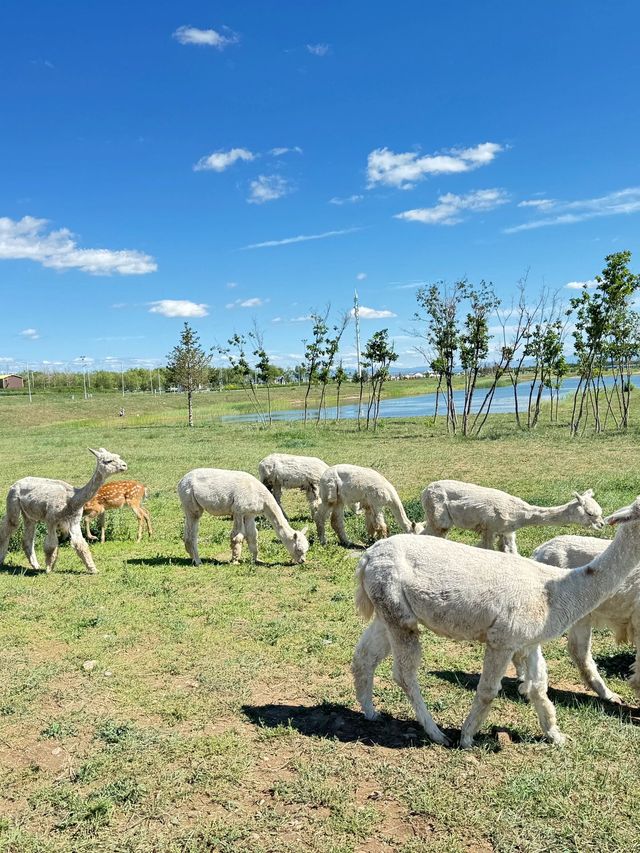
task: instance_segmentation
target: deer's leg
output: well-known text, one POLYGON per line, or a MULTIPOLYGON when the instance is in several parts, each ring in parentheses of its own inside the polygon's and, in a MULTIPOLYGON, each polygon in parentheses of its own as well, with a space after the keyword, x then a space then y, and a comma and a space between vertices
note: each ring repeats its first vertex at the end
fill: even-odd
POLYGON ((87 541, 97 541, 97 537, 96 537, 91 533, 90 524, 91 520, 94 516, 88 515, 84 517, 85 524, 86 536, 85 537, 87 541))
POLYGON ((548 697, 548 680, 546 663, 539 645, 529 650, 527 657, 527 675, 530 685, 528 696, 536 712, 545 737, 552 743, 559 746, 563 745, 566 740, 565 736, 557 727, 555 707, 548 697))
POLYGON ((202 513, 196 514, 189 512, 185 512, 184 528, 183 539, 186 551, 192 559, 194 565, 199 566, 202 562, 199 555, 198 546, 198 535, 199 525, 202 513))
POLYGON ((391 647, 386 628, 383 622, 376 616, 360 637, 353 656, 351 667, 358 701, 366 718, 372 721, 380 717, 373 704, 373 682, 375 670, 382 660, 390 654, 391 647))
POLYGON ((24 552, 32 568, 38 571, 40 568, 35 551, 35 541, 36 521, 23 516, 23 531, 22 542, 24 552))
POLYGON ((138 526, 136 542, 141 542, 144 525, 144 512, 141 507, 137 507, 130 503, 131 508, 137 518, 138 526))
POLYGON ((151 538, 153 534, 150 515, 149 511, 142 507, 140 508, 143 512, 149 538, 151 538))
POLYGON ((417 678, 417 673, 420 665, 421 651, 418 630, 395 627, 389 627, 388 632, 393 658, 393 678, 406 694, 414 710, 418 721, 433 742, 443 745, 449 745, 449 740, 436 724, 426 706, 420 690, 417 678))
POLYGON ((499 692, 503 676, 514 653, 514 649, 497 648, 487 645, 483 663, 483 669, 471 709, 462 726, 460 742, 461 748, 469 748, 473 746, 473 737, 487 717, 491 704, 499 692))
POLYGON ((105 536, 106 530, 106 512, 104 511, 99 515, 100 531, 100 541, 103 545, 105 543, 106 535, 105 536))
POLYGON ((235 564, 239 563, 241 555, 245 529, 244 521, 241 515, 233 515, 233 525, 231 533, 231 549, 232 553, 231 562, 235 564))
POLYGON ((56 527, 55 525, 48 525, 47 532, 44 544, 45 564, 46 572, 49 573, 54 569, 58 554, 58 537, 56 527))
POLYGON ((568 641, 567 646, 570 657, 578 669, 585 684, 604 700, 622 704, 621 697, 610 690, 602 678, 593 659, 591 652, 592 629, 590 617, 587 616, 572 626, 568 634, 568 641))
POLYGON ((83 537, 79 520, 69 526, 69 530, 71 545, 83 563, 88 573, 95 574, 97 571, 91 553, 87 544, 83 537))

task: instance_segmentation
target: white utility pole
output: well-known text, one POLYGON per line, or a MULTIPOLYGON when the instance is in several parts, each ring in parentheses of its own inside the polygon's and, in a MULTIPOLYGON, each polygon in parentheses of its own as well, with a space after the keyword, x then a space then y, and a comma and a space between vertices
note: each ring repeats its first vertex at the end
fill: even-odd
POLYGON ((354 315, 355 321, 356 343, 357 367, 357 374, 359 380, 361 376, 361 357, 360 334, 359 313, 358 292, 354 290, 354 315))
POLYGON ((86 355, 81 357, 83 376, 83 383, 84 399, 87 400, 88 398, 87 388, 86 365, 86 355))
POLYGON ((29 401, 31 404, 32 400, 31 380, 30 377, 30 366, 28 362, 27 364, 27 371, 28 391, 29 401))

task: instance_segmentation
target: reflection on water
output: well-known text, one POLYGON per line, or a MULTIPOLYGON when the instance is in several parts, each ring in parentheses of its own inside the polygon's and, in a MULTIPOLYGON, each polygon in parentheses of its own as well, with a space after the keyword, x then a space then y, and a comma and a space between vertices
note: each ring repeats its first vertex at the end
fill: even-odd
MULTIPOLYGON (((379 414, 380 418, 406 418, 433 415, 435 411, 436 393, 425 394, 382 400, 379 414)), ((496 388, 491 407, 491 413, 510 413, 515 411, 514 393, 511 385, 496 388)), ((292 421, 304 419, 303 408, 274 412, 271 417, 275 421, 292 421)), ((525 382, 518 385, 518 406, 521 411, 527 409, 530 384, 525 382)), ((340 419, 355 419, 358 415, 358 404, 350 403, 340 406, 340 419)), ((222 420, 230 422, 254 422, 262 419, 256 414, 222 416, 222 420)), ((569 378, 562 382, 560 396, 564 397, 574 392, 578 384, 578 378, 569 378)), ((478 411, 484 399, 487 389, 481 388, 475 392, 472 408, 472 412, 478 411)), ((464 399, 464 392, 460 390, 453 393, 457 411, 461 412, 464 399)), ((323 410, 323 419, 332 420, 336 418, 336 406, 326 406, 326 416, 323 410)), ((309 408, 308 419, 313 421, 317 417, 318 408, 309 408)), ((549 390, 544 391, 543 400, 548 402, 550 398, 549 390)), ((613 383, 613 377, 605 377, 605 384, 609 386, 613 383)), ((444 414, 443 399, 441 395, 439 411, 444 414)), ((362 413, 366 418, 366 400, 362 408, 362 413)))

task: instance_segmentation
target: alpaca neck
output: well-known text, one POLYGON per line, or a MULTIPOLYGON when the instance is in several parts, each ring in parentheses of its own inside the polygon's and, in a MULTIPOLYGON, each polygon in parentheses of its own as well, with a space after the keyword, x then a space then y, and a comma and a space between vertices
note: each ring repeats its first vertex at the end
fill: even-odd
POLYGON ((543 507, 532 505, 527 505, 523 522, 521 526, 530 526, 559 523, 571 520, 568 516, 574 506, 575 500, 563 505, 552 507, 543 507))
POLYGON ((396 492, 395 498, 390 506, 392 512, 398 525, 403 529, 405 533, 409 533, 413 531, 413 526, 404 509, 404 507, 399 497, 396 492))
POLYGON ((74 493, 70 500, 68 505, 70 510, 75 511, 82 508, 88 501, 92 499, 103 484, 107 478, 107 474, 98 462, 91 478, 84 486, 74 489, 74 493))
POLYGON ((640 521, 622 523, 611 544, 600 554, 583 567, 567 571, 566 575, 550 583, 549 596, 556 604, 567 627, 571 625, 592 611, 613 594, 631 570, 637 567, 640 560, 640 521))
POLYGON ((265 496, 264 510, 264 514, 276 532, 281 541, 285 542, 290 540, 292 535, 292 530, 275 498, 269 492, 268 499, 265 496))

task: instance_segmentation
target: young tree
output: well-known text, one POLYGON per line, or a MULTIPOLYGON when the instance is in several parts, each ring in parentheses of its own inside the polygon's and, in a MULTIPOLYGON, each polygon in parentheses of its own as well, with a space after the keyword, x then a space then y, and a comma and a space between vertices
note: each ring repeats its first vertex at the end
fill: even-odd
POLYGON ((273 366, 264 347, 263 334, 256 323, 254 322, 253 330, 248 334, 255 342, 256 348, 253 353, 257 360, 255 364, 256 379, 261 384, 266 387, 267 403, 267 421, 270 426, 272 423, 271 398, 270 389, 271 375, 273 370, 273 366))
POLYGON ((326 334, 323 344, 323 354, 319 361, 318 368, 318 379, 321 385, 321 394, 318 408, 317 423, 319 423, 325 401, 327 385, 331 376, 331 372, 339 347, 342 336, 349 322, 349 313, 344 313, 340 320, 333 328, 333 336, 326 334))
POLYGON ((311 317, 313 321, 312 338, 310 342, 303 340, 305 346, 304 359, 306 386, 304 401, 304 426, 307 422, 308 412, 308 401, 312 386, 318 379, 318 371, 325 353, 326 336, 328 331, 327 320, 329 309, 328 307, 323 316, 316 312, 312 312, 311 317))
POLYGON ((208 371, 211 364, 212 352, 207 352, 201 347, 199 337, 186 321, 179 342, 168 355, 167 372, 167 382, 183 389, 187 393, 188 407, 188 424, 191 428, 194 425, 192 399, 193 392, 198 390, 208 380, 208 371))
POLYGON ((461 366, 463 370, 465 384, 462 423, 462 429, 463 435, 468 435, 470 426, 470 417, 475 389, 480 369, 488 356, 490 339, 488 320, 492 312, 499 307, 500 301, 494 292, 492 284, 488 284, 483 280, 477 288, 469 288, 466 292, 466 297, 469 301, 469 309, 465 319, 459 342, 461 366))
POLYGON ((389 367, 392 362, 397 360, 398 356, 389 340, 387 328, 374 333, 367 343, 363 355, 366 364, 371 373, 371 384, 369 400, 367 409, 366 428, 372 423, 375 432, 379 415, 382 387, 389 375, 389 367))
POLYGON ((348 381, 348 375, 344 369, 341 360, 335 371, 333 378, 336 385, 336 421, 340 419, 340 397, 341 387, 344 382, 348 381))
POLYGON ((238 379, 258 417, 264 422, 265 418, 259 398, 257 394, 253 371, 246 356, 246 337, 235 332, 227 343, 227 348, 220 348, 220 352, 227 357, 235 375, 238 379))

